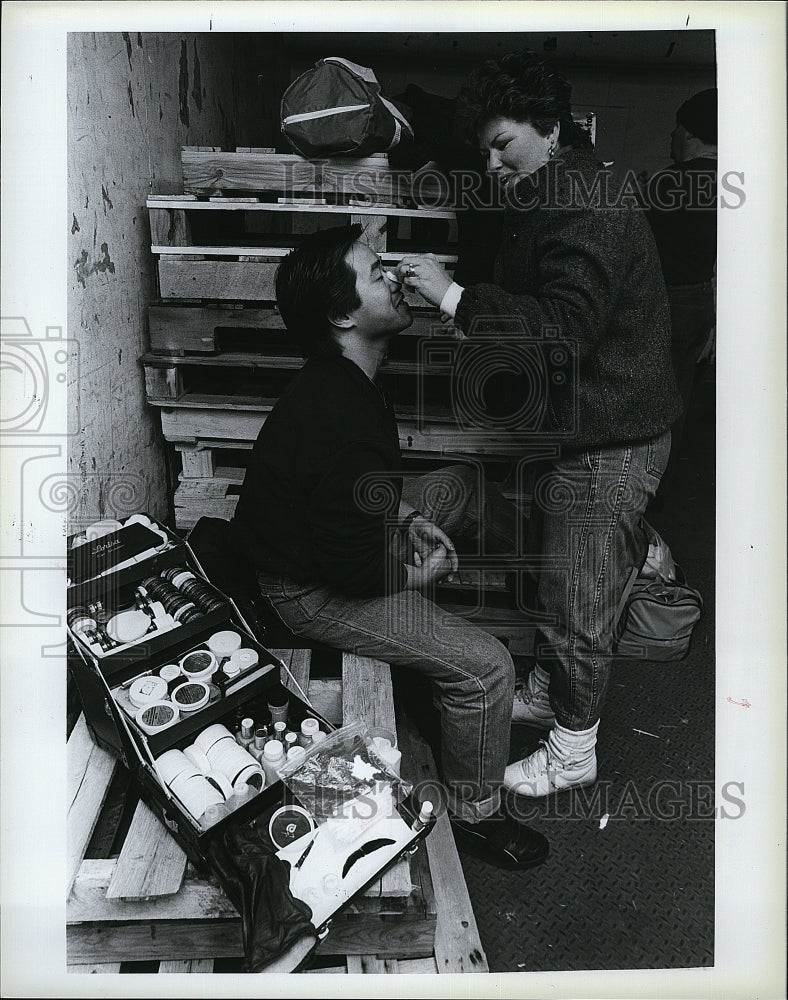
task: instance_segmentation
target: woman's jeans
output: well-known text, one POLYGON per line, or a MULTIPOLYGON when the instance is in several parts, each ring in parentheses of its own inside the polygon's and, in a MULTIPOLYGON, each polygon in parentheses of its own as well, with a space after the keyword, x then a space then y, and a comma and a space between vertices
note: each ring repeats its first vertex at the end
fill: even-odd
MULTIPOLYGON (((442 764, 449 812, 472 822, 492 815, 498 809, 501 783, 508 758, 515 669, 507 649, 496 638, 456 616, 445 613, 428 597, 412 589, 372 598, 349 597, 319 584, 308 585, 259 573, 259 587, 290 631, 342 650, 380 659, 396 667, 408 667, 430 677, 441 703, 442 764)), ((516 508, 505 500, 492 485, 485 488, 478 467, 454 466, 405 482, 402 497, 440 526, 453 539, 472 538, 479 551, 516 554, 522 542, 523 522, 516 508)))
POLYGON ((639 523, 667 465, 670 449, 670 431, 648 442, 564 455, 536 482, 533 507, 541 519, 541 550, 544 561, 537 588, 536 609, 541 623, 536 634, 535 657, 550 674, 549 696, 558 723, 573 731, 587 730, 599 720, 611 671, 616 611, 632 568, 642 566, 648 544, 639 523))

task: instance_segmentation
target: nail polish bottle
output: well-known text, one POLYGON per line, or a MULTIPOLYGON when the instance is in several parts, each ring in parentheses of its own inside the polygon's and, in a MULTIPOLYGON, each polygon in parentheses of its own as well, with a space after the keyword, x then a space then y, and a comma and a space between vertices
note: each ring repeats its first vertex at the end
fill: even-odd
POLYGON ((250 753, 254 756, 257 761, 262 762, 263 758, 264 748, 270 740, 268 726, 261 726, 254 729, 254 737, 252 745, 248 748, 250 753))
POLYGON ((236 739, 238 743, 249 751, 254 741, 254 721, 250 718, 244 718, 241 722, 241 727, 240 732, 236 734, 236 739))

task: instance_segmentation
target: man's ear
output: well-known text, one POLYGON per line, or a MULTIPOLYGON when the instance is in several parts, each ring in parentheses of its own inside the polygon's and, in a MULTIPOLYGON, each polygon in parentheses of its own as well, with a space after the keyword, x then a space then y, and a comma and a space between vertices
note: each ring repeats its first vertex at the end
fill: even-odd
POLYGON ((329 323, 333 326, 341 330, 350 330, 355 324, 355 322, 351 316, 346 314, 335 317, 329 317, 329 323))

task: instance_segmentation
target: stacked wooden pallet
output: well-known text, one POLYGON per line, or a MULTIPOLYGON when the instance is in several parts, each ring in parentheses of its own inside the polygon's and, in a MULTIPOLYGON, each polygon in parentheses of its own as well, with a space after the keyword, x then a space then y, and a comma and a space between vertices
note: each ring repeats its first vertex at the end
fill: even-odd
MULTIPOLYGON (((67 916, 67 960, 70 972, 119 972, 123 963, 159 962, 158 972, 213 972, 216 959, 239 959, 243 954, 239 916, 213 878, 199 878, 174 840, 145 805, 139 802, 118 857, 84 858, 116 769, 115 759, 93 744, 82 717, 69 737, 67 754, 69 786, 67 916)), ((488 971, 448 819, 443 814, 415 855, 398 863, 334 922, 318 950, 321 972, 420 973, 488 971)), ((296 691, 299 685, 323 714, 345 722, 360 720, 395 730, 403 753, 402 775, 415 783, 438 778, 429 748, 407 719, 395 719, 390 670, 385 663, 348 655, 343 656, 342 679, 310 679, 310 650, 275 650, 298 683, 283 671, 283 681, 296 691)), ((271 971, 292 971, 284 964, 271 971)))
MULTIPOLYGON (((181 467, 174 502, 177 529, 189 529, 202 514, 232 517, 250 448, 275 400, 303 362, 288 337, 273 300, 276 266, 306 231, 360 221, 368 244, 379 252, 384 263, 393 266, 408 252, 431 250, 443 239, 446 252, 438 255, 450 272, 456 261, 451 242, 456 236, 455 214, 437 175, 391 171, 384 155, 360 160, 307 161, 296 156, 248 150, 185 149, 182 156, 184 194, 151 196, 147 202, 160 299, 149 310, 150 351, 142 358, 148 402, 159 410, 164 436, 181 456, 181 467)), ((399 337, 380 374, 398 417, 402 450, 411 458, 475 456, 506 458, 518 454, 518 444, 493 433, 469 435, 459 419, 451 386, 453 341, 429 339, 443 330, 437 310, 426 308, 417 293, 406 293, 416 318, 404 337, 399 337)))

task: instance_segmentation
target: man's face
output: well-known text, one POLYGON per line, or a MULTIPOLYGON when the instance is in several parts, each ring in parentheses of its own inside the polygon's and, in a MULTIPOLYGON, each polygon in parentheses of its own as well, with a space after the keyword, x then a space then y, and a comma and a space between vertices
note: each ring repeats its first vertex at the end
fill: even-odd
POLYGON ((350 314, 358 331, 372 339, 395 334, 411 325, 412 317, 399 283, 388 278, 377 254, 362 242, 356 242, 349 249, 344 260, 356 272, 356 288, 361 304, 350 314))

